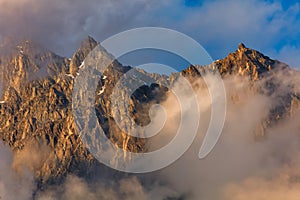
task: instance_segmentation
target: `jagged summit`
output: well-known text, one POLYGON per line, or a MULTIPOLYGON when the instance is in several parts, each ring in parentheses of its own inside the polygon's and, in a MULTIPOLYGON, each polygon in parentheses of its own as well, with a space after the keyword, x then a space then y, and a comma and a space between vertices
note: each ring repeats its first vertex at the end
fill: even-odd
POLYGON ((87 38, 82 41, 79 49, 90 48, 88 49, 93 49, 98 43, 93 37, 89 35, 87 38))
MULTIPOLYGON (((79 67, 85 58, 98 44, 91 36, 83 40, 79 48, 74 54, 71 60, 57 56, 53 53, 41 49, 30 42, 26 42, 12 45, 8 43, 7 45, 14 46, 15 52, 12 57, 7 57, 1 53, 0 57, 1 79, 8 84, 4 88, 4 93, 0 105, 0 138, 15 151, 34 145, 38 141, 43 141, 52 151, 51 159, 45 159, 40 168, 35 171, 37 179, 44 182, 50 179, 57 179, 57 177, 63 177, 68 173, 86 174, 98 163, 91 155, 82 144, 73 119, 72 110, 72 94, 74 79, 79 67), (42 75, 48 78, 36 80, 42 75)), ((123 133, 114 122, 110 96, 119 79, 131 68, 124 67, 116 61, 113 67, 109 68, 101 78, 99 85, 96 92, 95 109, 100 123, 113 143, 123 148, 134 152, 143 151, 145 147, 145 141, 131 137, 123 133)), ((237 50, 221 60, 215 62, 216 70, 219 70, 222 76, 238 74, 248 76, 254 80, 276 67, 278 61, 273 60, 257 51, 248 48, 241 43, 237 50)), ((152 106, 151 102, 161 99, 165 93, 165 88, 158 86, 152 87, 141 87, 135 95, 131 102, 130 109, 135 120, 143 124, 148 115, 141 111, 144 104, 148 108, 152 106), (158 93, 160 96, 153 95, 158 93)), ((203 67, 190 65, 187 69, 182 71, 182 75, 197 78, 201 75, 200 71, 212 66, 203 67)), ((172 81, 173 79, 161 76, 162 82, 172 81)), ((122 112, 122 108, 118 108, 117 112, 122 112)))
MULTIPOLYGON (((10 38, 6 38, 2 39, 2 43, 0 46, 0 63, 4 63, 11 62, 11 60, 20 60, 19 64, 22 63, 33 63, 29 65, 35 69, 32 71, 38 71, 44 63, 54 62, 52 60, 65 60, 64 65, 68 66, 66 70, 69 74, 75 77, 79 68, 87 54, 99 44, 93 37, 89 36, 81 42, 79 49, 73 54, 73 55, 70 61, 66 61, 67 59, 59 56, 54 53, 43 48, 39 45, 30 40, 22 40, 22 41, 10 38), (40 63, 39 65, 35 65, 35 63, 40 63)), ((237 50, 229 54, 223 59, 215 61, 214 63, 222 76, 229 74, 237 73, 241 75, 245 75, 250 76, 251 79, 258 79, 262 74, 275 68, 280 62, 273 60, 259 52, 253 49, 246 47, 244 43, 239 43, 237 50)), ((203 69, 193 66, 189 66, 187 69, 183 70, 183 74, 200 75, 199 71, 203 69)))
POLYGON ((184 76, 189 76, 194 77, 199 76, 201 75, 199 71, 200 70, 195 67, 197 66, 191 65, 186 69, 184 70, 180 73, 184 76))
POLYGON ((260 78, 264 73, 269 71, 279 66, 280 62, 271 59, 267 56, 264 55, 258 51, 248 48, 242 43, 238 44, 238 49, 234 52, 228 54, 228 56, 223 59, 214 62, 221 75, 232 74, 246 75, 250 77, 251 79, 255 80, 260 78))
POLYGON ((240 44, 239 42, 238 49, 239 50, 241 50, 239 51, 246 49, 246 46, 241 42, 240 44))
POLYGON ((98 44, 98 43, 95 39, 90 36, 87 37, 89 38, 84 39, 81 43, 80 47, 79 48, 74 54, 71 60, 70 65, 70 74, 73 74, 71 75, 76 76, 76 74, 85 57, 87 56, 89 52, 95 48, 98 44))
POLYGON ((232 74, 236 74, 248 77, 253 80, 256 80, 260 78, 267 72, 279 67, 284 68, 288 68, 287 64, 272 59, 256 50, 246 47, 244 43, 240 43, 236 51, 229 53, 227 57, 223 58, 224 59, 217 60, 210 65, 206 66, 191 65, 180 73, 185 76, 196 77, 201 76, 202 72, 205 73, 205 70, 208 69, 218 70, 222 76, 224 76, 232 74))

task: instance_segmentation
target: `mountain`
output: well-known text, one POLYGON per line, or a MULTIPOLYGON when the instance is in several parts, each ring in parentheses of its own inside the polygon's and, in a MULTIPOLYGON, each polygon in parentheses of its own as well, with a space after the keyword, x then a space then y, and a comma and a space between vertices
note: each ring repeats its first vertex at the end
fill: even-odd
MULTIPOLYGON (((3 142, 9 145, 14 152, 18 153, 26 150, 45 149, 46 156, 39 158, 39 165, 28 165, 30 169, 34 171, 36 180, 42 188, 44 184, 59 182, 70 173, 82 176, 92 176, 96 169, 107 170, 90 154, 81 141, 74 123, 72 112, 72 93, 74 80, 85 58, 98 43, 92 38, 88 37, 82 43, 71 59, 62 57, 35 44, 31 41, 22 41, 12 45, 13 42, 7 42, 1 46, 0 65, 3 90, 0 106, 0 136, 3 142)), ((192 65, 178 74, 172 74, 170 78, 163 75, 151 74, 140 70, 139 73, 158 78, 162 82, 174 82, 179 75, 185 76, 190 80, 200 79, 206 70, 218 70, 222 77, 233 76, 244 77, 254 84, 260 80, 265 80, 256 92, 272 96, 280 85, 277 78, 271 75, 278 73, 294 73, 293 69, 289 68, 286 64, 273 60, 259 52, 240 44, 235 52, 229 54, 226 58, 216 61, 211 65, 207 66, 192 65)), ((120 77, 132 68, 124 66, 115 60, 112 65, 106 70, 99 81, 96 93, 95 108, 98 119, 106 134, 113 143, 124 149, 134 152, 140 152, 147 151, 146 140, 133 137, 128 135, 119 129, 114 119, 110 103, 110 96, 120 77)), ((132 118, 124 119, 130 124, 135 122, 141 125, 149 124, 150 119, 147 112, 152 104, 162 102, 168 93, 168 89, 158 82, 158 84, 144 85, 134 92, 131 98, 129 111, 132 118)), ((263 138, 265 128, 292 114, 294 110, 300 108, 300 94, 296 93, 291 86, 291 89, 271 98, 277 99, 278 104, 274 106, 268 116, 261 124, 256 134, 258 138, 263 138)))

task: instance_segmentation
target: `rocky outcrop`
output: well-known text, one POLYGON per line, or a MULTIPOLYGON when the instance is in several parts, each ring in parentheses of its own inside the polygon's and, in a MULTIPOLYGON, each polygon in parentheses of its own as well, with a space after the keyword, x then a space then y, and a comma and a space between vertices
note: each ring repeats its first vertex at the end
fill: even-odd
MULTIPOLYGON (((41 144, 51 149, 47 158, 43 160, 40 168, 34 170, 38 181, 41 185, 46 183, 59 181, 68 173, 73 173, 80 175, 89 176, 89 173, 94 173, 94 169, 99 167, 99 164, 83 145, 76 129, 72 113, 72 95, 74 79, 77 74, 80 67, 88 53, 98 44, 95 40, 90 37, 83 41, 79 49, 74 55, 72 60, 58 56, 52 52, 41 49, 36 50, 32 42, 21 42, 11 53, 1 57, 1 67, 6 75, 7 85, 5 85, 0 105, 0 137, 6 143, 17 153, 35 144, 41 144), (11 72, 10 68, 16 69, 11 72), (40 76, 41 71, 45 73, 40 76)), ((99 121, 105 132, 112 142, 122 148, 130 151, 137 152, 144 151, 145 140, 140 139, 129 136, 118 127, 113 118, 110 101, 110 96, 121 76, 131 69, 130 67, 124 67, 116 61, 105 72, 100 80, 96 91, 95 108, 99 121)), ((144 101, 141 96, 147 99, 147 103, 151 106, 151 101, 155 99, 153 91, 157 91, 157 84, 147 88, 146 93, 142 88, 135 93, 131 107, 132 116, 136 116, 135 120, 130 118, 123 119, 130 123, 141 120, 146 114, 143 115, 137 112, 140 108, 137 104, 144 101)), ((123 98, 124 94, 119 97, 123 98)))
POLYGON ((227 74, 237 74, 250 77, 252 80, 256 80, 260 78, 265 73, 275 68, 281 64, 280 62, 273 60, 257 51, 246 47, 243 43, 240 43, 236 52, 231 53, 225 58, 221 60, 219 60, 214 63, 222 76, 224 76, 227 74))
MULTIPOLYGON (((73 56, 71 60, 57 55, 40 47, 29 41, 20 42, 15 46, 1 47, 3 53, 0 57, 1 78, 5 84, 0 104, 0 138, 16 152, 20 152, 27 148, 36 144, 50 148, 49 154, 43 161, 40 168, 35 169, 37 179, 41 184, 59 180, 69 173, 83 174, 86 176, 100 165, 87 150, 82 143, 75 126, 72 114, 72 94, 74 79, 86 56, 98 44, 93 38, 88 37, 73 56)), ((132 68, 126 67, 115 61, 101 76, 96 93, 95 108, 98 119, 108 138, 115 144, 124 149, 134 152, 146 151, 145 140, 133 137, 120 130, 112 116, 119 114, 112 111, 110 98, 113 90, 120 78, 132 68)), ((203 67, 191 65, 180 73, 191 80, 198 78, 205 74, 205 70, 218 70, 223 77, 227 75, 237 75, 249 77, 252 81, 256 81, 266 76, 280 65, 286 67, 286 65, 273 60, 254 50, 247 48, 241 43, 236 51, 230 54, 222 60, 216 61, 213 65, 203 67)), ((135 123, 146 126, 149 122, 148 110, 154 104, 164 100, 165 96, 169 90, 160 84, 145 84, 131 95, 128 118, 121 119, 129 124, 135 123)), ((282 95, 282 101, 271 111, 269 121, 276 121, 277 116, 293 115, 295 109, 299 108, 299 95, 290 91, 282 95)), ((146 75, 166 84, 174 81, 179 74, 174 74, 170 77, 163 76, 156 74, 148 74, 146 75)), ((272 79, 265 82, 264 89, 258 92, 265 93, 271 96, 277 82, 272 79)), ((266 124, 257 127, 257 135, 263 135, 266 124)), ((125 92, 119 94, 119 98, 124 98, 125 92)), ((117 108, 117 112, 123 112, 123 108, 117 108)), ((141 70, 140 74, 147 74, 141 70)))
POLYGON ((70 63, 70 73, 74 76, 76 76, 76 72, 77 73, 79 68, 82 64, 83 61, 90 51, 92 51, 98 44, 93 38, 89 36, 87 39, 83 40, 79 48, 75 54, 73 56, 70 63))
MULTIPOLYGON (((7 84, 3 93, 2 102, 0 106, 0 120, 1 124, 0 133, 2 140, 11 146, 12 149, 16 152, 20 151, 27 146, 31 146, 36 143, 42 143, 48 146, 52 149, 53 155, 47 158, 40 169, 36 170, 37 179, 43 182, 51 181, 71 171, 78 173, 89 169, 88 165, 92 165, 93 159, 81 143, 79 136, 77 135, 73 121, 71 109, 71 98, 73 79, 67 76, 69 73, 69 63, 68 59, 58 56, 52 52, 40 49, 30 41, 20 42, 16 50, 0 59, 3 61, 1 66, 5 75, 8 84, 7 84)), ((32 152, 37 154, 39 152, 32 152)))

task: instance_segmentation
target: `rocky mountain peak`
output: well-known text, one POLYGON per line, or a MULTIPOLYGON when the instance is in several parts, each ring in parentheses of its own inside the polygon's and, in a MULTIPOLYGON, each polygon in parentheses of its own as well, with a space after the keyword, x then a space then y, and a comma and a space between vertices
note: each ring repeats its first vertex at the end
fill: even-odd
POLYGON ((243 51, 247 48, 246 47, 242 42, 240 44, 239 42, 238 49, 239 51, 243 51))
POLYGON ((232 74, 236 74, 249 77, 252 80, 256 80, 261 78, 267 72, 279 67, 289 67, 286 65, 278 61, 270 59, 269 57, 264 55, 258 51, 248 48, 242 42, 238 46, 237 50, 229 54, 224 59, 218 60, 211 64, 207 66, 191 65, 180 73, 184 76, 193 77, 198 77, 205 73, 206 70, 218 70, 222 76, 224 76, 232 74))
POLYGON ((221 74, 223 76, 227 74, 238 74, 244 76, 244 75, 249 76, 251 80, 256 80, 262 77, 264 73, 269 71, 277 67, 278 67, 279 63, 278 61, 270 59, 270 58, 255 50, 248 48, 242 43, 238 44, 238 48, 235 52, 231 53, 225 58, 221 60, 219 60, 214 63, 217 67, 221 74))
POLYGON ((70 65, 70 74, 73 74, 71 75, 76 76, 76 74, 85 57, 98 45, 98 43, 95 39, 90 36, 87 37, 89 38, 84 39, 81 43, 80 47, 79 48, 74 54, 71 60, 70 65))
POLYGON ((98 46, 98 42, 91 36, 88 36, 87 38, 82 41, 80 48, 86 48, 90 47, 88 48, 93 49, 97 44, 98 46))
MULTIPOLYGON (((39 47, 28 41, 24 41, 13 46, 14 52, 11 57, 0 53, 0 64, 2 80, 7 83, 8 87, 4 87, 3 95, 0 100, 0 138, 15 151, 20 151, 24 148, 29 147, 40 141, 51 149, 51 156, 42 163, 42 167, 36 170, 36 178, 42 182, 50 180, 56 180, 60 177, 64 177, 67 173, 86 174, 99 165, 82 143, 75 125, 72 113, 72 93, 75 76, 80 66, 86 57, 98 44, 91 36, 83 40, 79 48, 74 54, 71 61, 39 47), (45 75, 46 73, 46 78, 40 79, 45 75)), ((123 66, 116 60, 101 77, 95 95, 95 108, 99 122, 110 140, 121 148, 134 152, 145 151, 145 140, 132 137, 124 133, 117 125, 112 116, 118 116, 122 112, 122 108, 112 110, 110 98, 113 90, 122 76, 132 68, 123 66)), ((237 50, 221 60, 217 61, 212 65, 203 67, 196 65, 191 65, 180 73, 186 77, 198 78, 208 69, 219 70, 222 76, 229 74, 249 76, 253 80, 260 78, 264 73, 273 69, 279 63, 256 51, 248 48, 241 43, 237 50)), ((164 99, 167 89, 158 84, 149 86, 143 85, 132 96, 129 110, 132 117, 122 118, 129 124, 135 122, 142 125, 149 123, 148 110, 152 105, 164 99)), ((299 107, 299 98, 293 98, 292 107, 299 107)), ((120 102, 124 97, 126 92, 120 89, 120 102)), ((162 82, 168 82, 168 77, 161 76, 162 82)))
POLYGON ((182 75, 185 76, 194 77, 199 76, 201 75, 199 71, 194 65, 190 65, 189 67, 181 72, 182 75))

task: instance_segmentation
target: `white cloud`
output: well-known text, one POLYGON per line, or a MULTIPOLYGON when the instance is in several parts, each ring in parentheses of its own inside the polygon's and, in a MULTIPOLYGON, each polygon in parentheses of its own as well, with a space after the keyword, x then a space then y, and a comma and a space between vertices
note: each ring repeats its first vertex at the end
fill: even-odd
MULTIPOLYGON (((258 0, 243 1, 241 0, 225 0, 205 1, 202 6, 194 7, 185 7, 183 1, 178 0, 174 1, 168 0, 159 1, 133 0, 126 0, 122 1, 112 0, 90 0, 86 1, 72 0, 55 1, 45 0, 41 1, 31 0, 14 1, 0 0, 0 35, 14 34, 23 37, 29 37, 62 54, 71 54, 76 48, 81 40, 89 34, 93 35, 97 39, 101 41, 113 34, 135 27, 146 26, 160 26, 172 28, 188 34, 198 40, 201 44, 205 46, 214 59, 220 58, 237 48, 237 44, 242 41, 252 47, 272 56, 276 56, 278 54, 273 54, 275 47, 283 41, 296 40, 300 32, 299 23, 297 16, 299 12, 299 4, 295 4, 285 11, 279 2, 274 2, 258 0)), ((283 57, 288 62, 293 58, 287 57, 283 57)), ((281 49, 284 51, 289 49, 281 49)))
POLYGON ((31 172, 27 170, 24 169, 22 174, 17 173, 12 167, 13 161, 13 154, 10 150, 9 147, 5 146, 0 141, 0 160, 1 158, 0 167, 0 199, 7 200, 14 200, 19 199, 30 200, 32 197, 32 192, 34 191, 35 187, 33 176, 31 172))
POLYGON ((296 68, 300 68, 300 49, 295 46, 289 45, 285 45, 287 46, 283 46, 279 51, 280 52, 275 52, 271 55, 275 55, 273 57, 277 59, 277 60, 281 60, 286 62, 289 66, 296 68))

